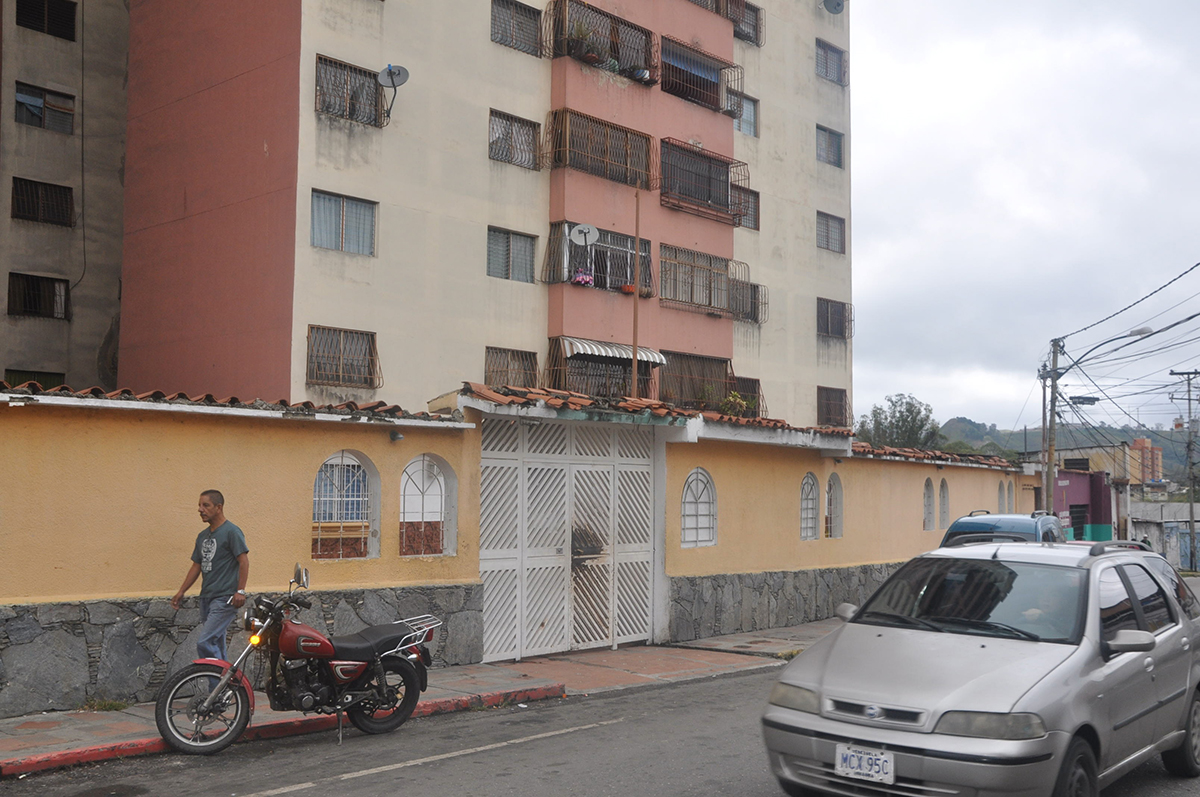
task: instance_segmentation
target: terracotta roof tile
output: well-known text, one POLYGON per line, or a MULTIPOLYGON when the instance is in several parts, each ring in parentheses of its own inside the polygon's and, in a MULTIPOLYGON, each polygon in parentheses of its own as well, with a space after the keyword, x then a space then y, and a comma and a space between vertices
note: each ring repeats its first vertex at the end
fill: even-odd
POLYGON ((974 464, 998 467, 1013 467, 1012 463, 1001 457, 983 454, 959 454, 935 450, 929 450, 883 446, 874 446, 869 443, 855 440, 852 445, 853 454, 863 456, 887 456, 922 461, 933 461, 974 464))

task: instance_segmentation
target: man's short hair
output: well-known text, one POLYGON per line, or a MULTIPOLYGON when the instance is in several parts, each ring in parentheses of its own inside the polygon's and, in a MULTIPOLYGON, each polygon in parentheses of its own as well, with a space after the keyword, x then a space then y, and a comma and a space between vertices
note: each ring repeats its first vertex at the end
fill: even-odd
POLYGON ((212 503, 222 507, 225 501, 223 495, 220 491, 213 489, 209 490, 206 490, 201 493, 201 497, 208 496, 211 498, 212 503))

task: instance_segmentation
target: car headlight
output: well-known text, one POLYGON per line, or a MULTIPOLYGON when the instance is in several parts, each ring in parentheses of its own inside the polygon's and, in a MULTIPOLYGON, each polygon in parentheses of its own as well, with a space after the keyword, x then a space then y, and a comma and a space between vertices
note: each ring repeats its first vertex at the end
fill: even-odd
POLYGON ((969 737, 1015 740, 1040 738, 1046 734, 1044 723, 1038 715, 1030 713, 996 713, 953 711, 944 714, 936 725, 935 732, 949 735, 969 737))
POLYGON ((777 682, 773 687, 768 701, 770 704, 809 713, 819 714, 819 698, 813 690, 781 682, 777 682))

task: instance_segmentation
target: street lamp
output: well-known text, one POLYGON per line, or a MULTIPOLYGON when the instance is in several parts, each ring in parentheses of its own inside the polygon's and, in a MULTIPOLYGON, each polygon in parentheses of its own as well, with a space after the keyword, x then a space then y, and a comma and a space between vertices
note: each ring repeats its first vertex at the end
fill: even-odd
POLYGON ((1057 386, 1059 377, 1066 374, 1071 368, 1082 363, 1090 354, 1103 346, 1118 340, 1131 337, 1142 337, 1154 333, 1150 327, 1141 327, 1114 337, 1097 344, 1060 371, 1057 363, 1060 352, 1065 354, 1062 337, 1051 340, 1051 366, 1049 370, 1050 384, 1050 401, 1044 478, 1045 507, 1049 514, 1055 514, 1054 497, 1054 490, 1056 474, 1055 458, 1057 409, 1057 386))

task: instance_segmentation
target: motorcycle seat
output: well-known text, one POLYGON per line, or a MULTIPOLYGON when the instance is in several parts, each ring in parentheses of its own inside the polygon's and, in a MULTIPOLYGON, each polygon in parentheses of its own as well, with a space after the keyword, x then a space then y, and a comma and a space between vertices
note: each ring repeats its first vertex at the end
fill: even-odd
POLYGON ((405 623, 393 623, 368 627, 354 634, 330 637, 334 648, 335 657, 340 660, 369 662, 374 661, 377 653, 382 653, 392 650, 406 637, 414 633, 413 629, 405 623))

